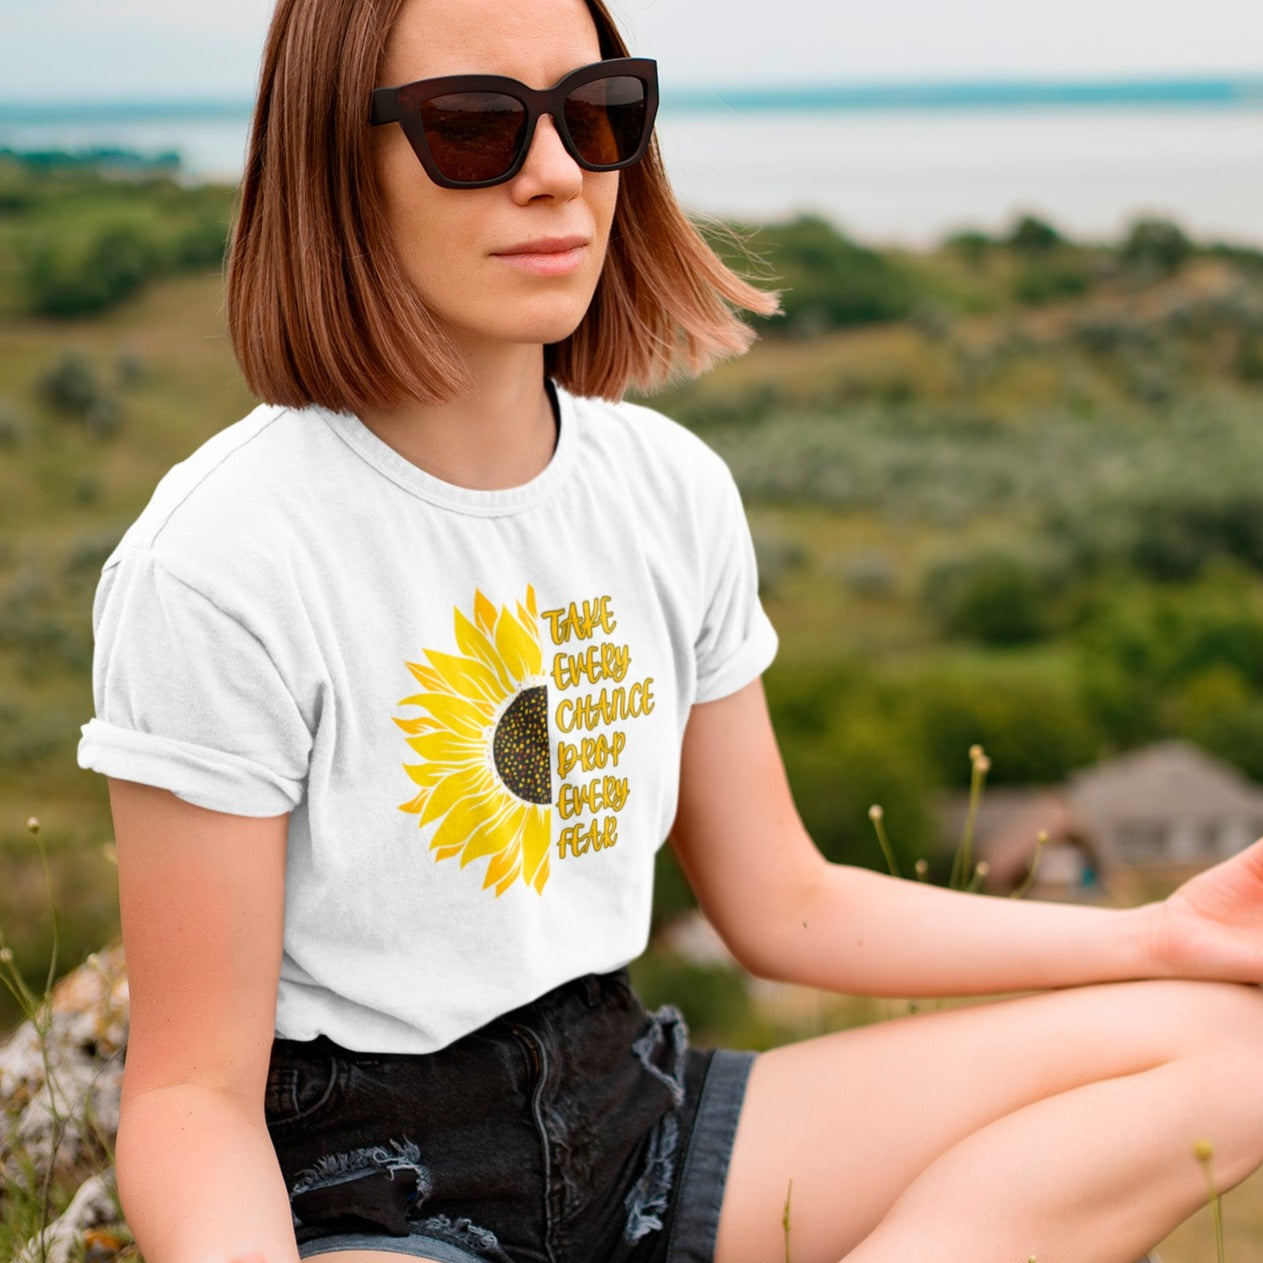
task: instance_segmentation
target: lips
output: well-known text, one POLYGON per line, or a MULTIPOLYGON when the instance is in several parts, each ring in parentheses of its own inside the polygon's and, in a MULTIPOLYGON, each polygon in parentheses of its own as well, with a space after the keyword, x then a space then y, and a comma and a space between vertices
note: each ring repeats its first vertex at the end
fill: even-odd
POLYGON ((493 253, 502 256, 535 255, 551 255, 562 254, 585 247, 590 243, 590 239, 582 236, 572 236, 568 237, 542 238, 527 241, 493 253))
POLYGON ((578 236, 542 238, 520 243, 492 256, 519 273, 539 278, 552 279, 568 277, 578 273, 587 259, 591 238, 578 236))

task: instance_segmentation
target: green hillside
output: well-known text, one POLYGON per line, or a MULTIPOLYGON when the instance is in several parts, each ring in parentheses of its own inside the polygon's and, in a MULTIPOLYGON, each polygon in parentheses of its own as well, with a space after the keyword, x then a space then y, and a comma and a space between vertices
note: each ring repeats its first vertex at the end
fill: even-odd
MULTIPOLYGON (((880 865, 866 810, 879 800, 905 858, 933 851, 928 795, 968 779, 968 745, 985 743, 998 781, 1051 781, 1107 752, 1165 735, 1185 734, 1263 780, 1263 416, 1263 258, 1249 251, 1191 243, 1172 224, 1140 223, 1118 244, 1077 244, 1030 218, 1000 240, 966 233, 923 255, 867 250, 816 219, 745 231, 756 269, 788 286, 785 312, 750 355, 653 401, 700 432, 730 461, 748 501, 768 607, 783 644, 767 683, 795 790, 816 839, 830 857, 880 865)), ((89 171, 31 171, 13 159, 0 163, 0 845, 7 881, 0 895, 0 926, 32 980, 43 975, 48 941, 41 866, 24 821, 41 817, 62 919, 63 960, 70 965, 109 936, 116 918, 104 783, 74 766, 79 725, 91 715, 91 598, 101 563, 165 470, 251 407, 223 331, 217 260, 231 201, 230 190, 187 190, 162 177, 110 182, 89 171), (133 260, 105 287, 91 269, 133 260)), ((683 896, 664 872, 662 910, 683 896)))

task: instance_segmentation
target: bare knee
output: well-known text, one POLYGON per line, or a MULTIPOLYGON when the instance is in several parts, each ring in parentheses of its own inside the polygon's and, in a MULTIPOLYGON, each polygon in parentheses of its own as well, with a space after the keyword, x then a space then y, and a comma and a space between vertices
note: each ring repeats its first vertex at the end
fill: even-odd
POLYGON ((1154 999, 1168 1029, 1174 1032, 1183 1051, 1188 1054, 1200 1054, 1215 1048, 1231 1051, 1252 1050, 1263 1074, 1263 989, 1253 985, 1219 982, 1174 981, 1155 984, 1154 999))
POLYGON ((1205 1139, 1212 1140, 1214 1177, 1221 1189, 1231 1188, 1263 1165, 1263 988, 1229 983, 1180 982, 1163 985, 1162 1004, 1169 1007, 1167 1017, 1180 1032, 1180 1046, 1174 1058, 1185 1062, 1205 1087, 1205 1139))

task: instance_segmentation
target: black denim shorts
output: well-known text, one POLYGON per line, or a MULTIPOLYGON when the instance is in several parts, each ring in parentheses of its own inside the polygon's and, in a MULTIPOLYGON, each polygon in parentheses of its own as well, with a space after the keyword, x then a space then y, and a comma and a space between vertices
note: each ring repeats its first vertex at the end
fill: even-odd
POLYGON ((689 1048, 684 1021, 671 1005, 648 1014, 634 994, 625 970, 575 979, 430 1055, 379 1054, 346 1050, 323 1035, 311 1041, 274 1040, 265 1101, 266 1120, 289 1193, 300 1257, 350 1249, 382 1250, 454 1263, 710 1263, 731 1149, 753 1053, 689 1048))

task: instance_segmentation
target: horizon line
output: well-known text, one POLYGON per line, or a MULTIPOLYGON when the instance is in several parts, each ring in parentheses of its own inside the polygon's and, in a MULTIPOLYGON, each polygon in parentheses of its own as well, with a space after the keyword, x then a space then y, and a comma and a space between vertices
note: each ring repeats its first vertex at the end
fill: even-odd
MULTIPOLYGON (((1089 77, 1003 76, 921 79, 906 78, 777 84, 686 85, 663 91, 663 107, 693 112, 739 108, 841 108, 962 107, 1008 105, 1109 105, 1148 104, 1263 105, 1263 72, 1252 73, 1093 76, 1089 77)), ((253 98, 205 95, 176 97, 155 95, 48 100, 0 99, 0 123, 80 121, 89 110, 104 121, 117 122, 151 115, 156 110, 176 111, 182 119, 236 118, 253 112, 253 98)))

